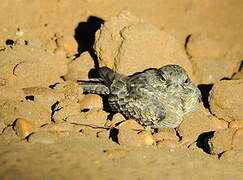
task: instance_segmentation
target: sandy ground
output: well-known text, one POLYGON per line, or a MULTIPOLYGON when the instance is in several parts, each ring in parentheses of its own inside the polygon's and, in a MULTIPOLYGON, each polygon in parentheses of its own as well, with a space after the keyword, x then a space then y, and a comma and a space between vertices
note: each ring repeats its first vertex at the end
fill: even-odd
POLYGON ((242 76, 243 43, 242 2, 238 0, 184 0, 137 0, 31 0, 2 0, 0 4, 0 143, 0 179, 192 179, 243 179, 243 83, 242 76), (132 130, 144 128, 132 121, 123 122, 124 118, 119 114, 110 121, 109 110, 102 97, 82 95, 82 89, 74 82, 81 79, 87 79, 96 75, 95 68, 99 65, 106 65, 120 72, 127 74, 149 67, 157 67, 171 63, 177 63, 183 66, 202 91, 203 101, 200 106, 200 110, 186 117, 180 127, 175 130, 161 130, 161 133, 139 132, 132 130), (165 60, 161 62, 156 59, 164 56, 165 60), (164 43, 163 48, 157 47, 164 43))

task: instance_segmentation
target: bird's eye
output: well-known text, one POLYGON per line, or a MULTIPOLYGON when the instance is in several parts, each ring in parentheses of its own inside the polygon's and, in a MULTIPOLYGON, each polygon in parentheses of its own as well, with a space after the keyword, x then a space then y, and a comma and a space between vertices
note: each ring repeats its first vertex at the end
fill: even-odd
POLYGON ((161 75, 161 79, 164 81, 166 81, 166 80, 163 75, 161 75))
POLYGON ((188 78, 183 82, 187 84, 187 82, 188 84, 190 80, 189 79, 189 78, 188 78))

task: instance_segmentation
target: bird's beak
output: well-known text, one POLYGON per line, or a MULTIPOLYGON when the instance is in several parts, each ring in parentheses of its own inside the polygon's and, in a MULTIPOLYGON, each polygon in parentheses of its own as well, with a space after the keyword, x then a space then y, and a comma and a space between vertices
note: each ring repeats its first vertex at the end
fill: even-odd
POLYGON ((167 84, 167 87, 170 88, 182 88, 182 85, 180 83, 176 82, 171 82, 167 84))

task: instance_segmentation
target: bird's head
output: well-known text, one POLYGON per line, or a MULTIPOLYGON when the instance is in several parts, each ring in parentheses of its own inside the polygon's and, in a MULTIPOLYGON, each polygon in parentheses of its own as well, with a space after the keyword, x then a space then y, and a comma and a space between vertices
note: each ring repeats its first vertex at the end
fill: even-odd
POLYGON ((159 73, 161 81, 165 84, 168 89, 176 89, 180 88, 184 89, 186 87, 191 84, 191 81, 186 71, 181 66, 177 65, 168 65, 164 66, 159 69, 159 73))

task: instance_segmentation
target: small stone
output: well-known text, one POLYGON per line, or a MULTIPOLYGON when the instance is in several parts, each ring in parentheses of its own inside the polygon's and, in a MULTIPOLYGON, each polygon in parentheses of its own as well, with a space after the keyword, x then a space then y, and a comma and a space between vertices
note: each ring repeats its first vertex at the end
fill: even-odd
POLYGON ((25 119, 20 119, 20 118, 16 120, 14 125, 14 129, 17 135, 22 139, 26 138, 28 136, 32 133, 35 132, 36 128, 34 125, 27 120, 25 119))
POLYGON ((113 121, 111 121, 114 126, 119 123, 121 123, 121 122, 126 120, 124 116, 120 113, 117 113, 113 115, 112 120, 113 121))
POLYGON ((243 121, 231 121, 229 124, 229 128, 242 128, 243 126, 243 121))
POLYGON ((143 140, 144 145, 151 145, 155 144, 155 139, 154 141, 152 134, 151 136, 151 132, 147 131, 142 131, 138 133, 138 134, 143 140))
POLYGON ((119 129, 118 137, 118 141, 120 145, 133 146, 137 147, 147 145, 151 145, 155 144, 155 141, 154 141, 152 136, 150 132, 146 131, 140 132, 140 133, 131 129, 119 129))
POLYGON ((62 37, 61 40, 60 44, 65 50, 68 56, 73 55, 79 53, 77 52, 78 46, 78 44, 74 37, 71 35, 66 35, 62 37))
POLYGON ((54 132, 46 132, 38 131, 38 132, 31 134, 28 138, 28 142, 31 143, 36 143, 47 144, 51 144, 55 143, 55 142, 59 137, 60 139, 59 135, 60 136, 58 133, 54 132))
POLYGON ((153 137, 157 143, 157 141, 166 140, 172 140, 179 141, 179 137, 176 134, 176 133, 175 129, 167 128, 160 128, 158 133, 155 133, 153 136, 153 137))
POLYGON ((118 125, 116 128, 118 128, 119 132, 118 133, 118 141, 120 145, 136 146, 151 145, 155 143, 155 142, 151 134, 151 132, 147 131, 142 131, 145 129, 135 121, 133 120, 127 120, 118 125))
POLYGON ((233 134, 232 143, 232 148, 235 150, 243 150, 243 128, 239 129, 233 134))
POLYGON ((83 124, 81 123, 86 121, 85 113, 80 113, 78 114, 72 115, 68 117, 67 117, 66 121, 70 123, 83 124))
POLYGON ((157 142, 157 146, 162 147, 177 148, 181 147, 180 143, 178 141, 174 140, 161 140, 157 142))
POLYGON ((19 100, 17 101, 25 100, 25 95, 22 89, 20 89, 9 87, 1 86, 1 81, 0 83, 0 99, 3 100, 19 100))
POLYGON ((211 139, 210 138, 208 144, 209 142, 210 152, 213 154, 219 154, 221 153, 229 150, 232 149, 232 138, 234 133, 235 135, 236 129, 232 129, 228 128, 230 129, 225 129, 217 131, 216 131, 211 139))
POLYGON ((233 75, 231 79, 234 80, 236 80, 243 79, 243 70, 234 74, 233 75))
POLYGON ((83 52, 80 57, 72 61, 68 64, 68 71, 66 75, 64 77, 65 80, 73 81, 82 80, 88 80, 89 78, 89 74, 90 70, 94 68, 94 62, 92 58, 88 52, 83 52))
POLYGON ((105 125, 107 118, 107 113, 100 109, 94 108, 87 112, 82 112, 78 115, 71 117, 66 120, 69 122, 77 122, 79 124, 90 125, 94 126, 103 127, 105 125))
POLYGON ((62 93, 52 89, 44 87, 31 87, 27 88, 23 88, 23 90, 25 94, 26 97, 32 97, 33 95, 33 101, 34 101, 40 104, 46 109, 50 112, 52 112, 52 105, 56 103, 58 101, 60 101, 64 99, 64 93, 62 93))
POLYGON ((17 101, 9 100, 7 101, 0 101, 0 118, 4 123, 7 127, 7 125, 12 125, 16 119, 20 118, 25 119, 26 119, 31 123, 37 127, 38 127, 45 124, 50 122, 51 120, 51 112, 49 112, 42 106, 39 103, 31 101, 17 101))
POLYGON ((53 120, 56 122, 59 122, 64 121, 69 117, 73 115, 76 115, 80 113, 80 107, 79 103, 75 102, 66 104, 66 102, 62 102, 54 109, 56 109, 53 116, 53 120))
POLYGON ((81 99, 79 103, 80 105, 80 109, 82 110, 86 109, 90 109, 94 108, 103 109, 103 102, 102 98, 98 95, 94 94, 89 94, 87 95, 86 95, 82 98, 84 99, 81 99))
POLYGON ((228 161, 233 162, 243 162, 243 151, 241 150, 242 151, 236 150, 230 150, 225 152, 224 152, 220 158, 220 160, 228 161))
POLYGON ((4 128, 2 133, 2 137, 3 136, 7 138, 16 139, 20 140, 19 139, 15 132, 13 128, 13 126, 9 126, 5 128, 4 128))
POLYGON ((77 102, 83 98, 83 90, 77 83, 70 81, 67 81, 60 83, 55 86, 54 89, 58 91, 59 92, 65 93, 64 94, 65 99, 67 99, 71 101, 75 101, 77 102))
POLYGON ((243 96, 243 79, 239 80, 223 80, 216 83, 214 85, 211 91, 210 92, 209 101, 210 105, 210 109, 212 112, 214 114, 219 118, 229 122, 234 121, 243 121, 243 114, 242 116, 243 108, 243 100, 242 102, 243 96))
POLYGON ((116 155, 129 155, 130 153, 130 151, 125 149, 107 149, 103 151, 105 154, 112 157, 116 155))
POLYGON ((143 131, 144 129, 144 127, 136 122, 136 121, 132 119, 129 119, 123 122, 116 127, 119 129, 131 129, 137 131, 143 131))
POLYGON ((228 123, 222 120, 220 120, 210 114, 207 109, 204 108, 202 104, 201 103, 199 111, 191 113, 187 115, 186 116, 181 124, 178 129, 178 132, 180 136, 181 136, 183 141, 189 143, 186 145, 189 145, 197 140, 199 135, 206 132, 215 131, 222 129, 228 128, 228 123))

